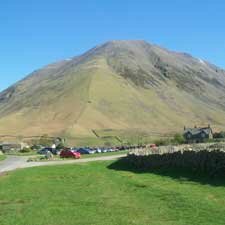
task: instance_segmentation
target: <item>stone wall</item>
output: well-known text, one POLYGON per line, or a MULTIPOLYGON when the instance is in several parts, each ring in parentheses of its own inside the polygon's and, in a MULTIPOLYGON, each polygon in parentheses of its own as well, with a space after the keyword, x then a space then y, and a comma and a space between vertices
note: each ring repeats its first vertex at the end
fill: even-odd
POLYGON ((140 170, 149 170, 162 169, 162 168, 167 170, 172 169, 183 169, 197 173, 202 173, 206 174, 210 176, 221 176, 225 177, 225 143, 221 143, 217 144, 199 144, 191 145, 169 146, 153 148, 140 149, 136 149, 130 152, 123 162, 127 163, 135 169, 140 170))

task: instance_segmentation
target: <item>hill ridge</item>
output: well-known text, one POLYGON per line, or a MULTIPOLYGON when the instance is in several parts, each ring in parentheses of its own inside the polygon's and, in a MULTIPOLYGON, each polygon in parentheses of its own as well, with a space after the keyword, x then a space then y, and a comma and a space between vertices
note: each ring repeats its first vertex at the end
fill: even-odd
POLYGON ((211 124, 220 129, 225 125, 225 74, 224 70, 205 61, 193 57, 185 53, 174 52, 146 42, 141 40, 125 41, 110 41, 96 47, 79 56, 73 57, 69 60, 62 60, 35 71, 19 82, 0 93, 0 134, 41 135, 45 133, 52 135, 64 135, 72 138, 79 136, 93 136, 92 130, 100 130, 110 129, 116 131, 123 130, 127 132, 135 130, 142 132, 153 132, 181 131, 184 125, 191 126, 202 123, 211 124))

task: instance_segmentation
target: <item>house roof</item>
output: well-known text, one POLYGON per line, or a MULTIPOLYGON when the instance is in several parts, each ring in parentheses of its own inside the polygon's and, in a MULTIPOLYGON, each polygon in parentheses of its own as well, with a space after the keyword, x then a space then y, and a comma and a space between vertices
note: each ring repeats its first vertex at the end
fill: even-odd
POLYGON ((212 131, 213 130, 209 127, 205 127, 203 128, 189 128, 185 129, 184 134, 191 133, 194 137, 194 135, 198 135, 199 133, 203 132, 207 134, 210 134, 212 131))

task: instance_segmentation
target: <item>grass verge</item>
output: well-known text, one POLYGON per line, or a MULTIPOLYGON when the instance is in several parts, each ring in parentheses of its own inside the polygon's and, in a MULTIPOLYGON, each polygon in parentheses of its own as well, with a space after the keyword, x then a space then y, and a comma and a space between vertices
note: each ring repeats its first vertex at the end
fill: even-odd
POLYGON ((117 169, 109 169, 112 162, 93 162, 91 163, 45 167, 24 169, 13 172, 0 177, 0 204, 1 208, 0 219, 0 224, 9 225, 25 225, 30 224, 47 225, 86 225, 90 224, 103 225, 181 225, 187 225, 191 224, 198 225, 225 225, 225 185, 216 186, 207 184, 203 185, 199 182, 190 181, 181 177, 176 179, 151 173, 138 173, 117 169))
POLYGON ((16 152, 6 153, 6 155, 21 156, 37 156, 38 155, 36 151, 31 151, 33 152, 28 152, 24 153, 20 152, 16 152))
POLYGON ((2 161, 6 159, 6 156, 4 155, 0 155, 0 161, 2 161))

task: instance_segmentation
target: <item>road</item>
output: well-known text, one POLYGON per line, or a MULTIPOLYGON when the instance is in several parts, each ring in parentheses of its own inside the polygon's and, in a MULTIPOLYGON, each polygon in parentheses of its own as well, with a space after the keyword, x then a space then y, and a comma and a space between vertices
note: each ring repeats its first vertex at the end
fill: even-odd
POLYGON ((61 160, 55 161, 35 162, 27 162, 28 156, 7 156, 7 159, 3 161, 0 161, 0 174, 6 172, 15 170, 21 168, 25 168, 41 166, 52 165, 61 165, 65 164, 82 163, 97 161, 103 161, 119 159, 119 158, 127 156, 125 155, 127 154, 123 154, 119 155, 105 156, 89 158, 73 160, 65 160, 59 161, 61 160))

